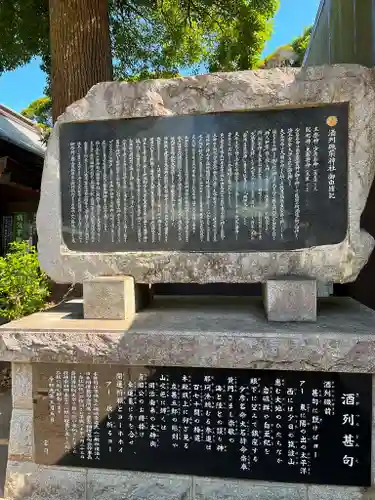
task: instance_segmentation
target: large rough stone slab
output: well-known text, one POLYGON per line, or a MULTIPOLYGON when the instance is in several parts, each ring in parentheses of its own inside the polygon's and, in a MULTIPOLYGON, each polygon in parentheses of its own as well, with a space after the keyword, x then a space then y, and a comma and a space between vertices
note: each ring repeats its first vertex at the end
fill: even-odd
POLYGON ((102 83, 93 87, 85 98, 71 105, 59 119, 50 138, 44 168, 40 203, 37 217, 39 258, 43 268, 56 282, 80 282, 93 276, 114 275, 132 275, 137 283, 182 282, 261 282, 279 275, 305 275, 326 283, 353 281, 369 257, 374 245, 373 238, 360 228, 360 217, 365 205, 374 175, 375 168, 373 130, 375 119, 375 103, 374 70, 354 65, 310 68, 301 72, 290 69, 278 69, 214 74, 165 80, 155 80, 136 83, 102 83), (59 174, 59 132, 61 123, 82 120, 95 120, 152 116, 169 116, 185 114, 297 106, 310 106, 350 101, 349 124, 349 207, 347 236, 341 243, 288 252, 214 253, 159 252, 97 253, 81 253, 68 250, 62 240, 59 174))
POLYGON ((69 499, 80 500, 86 500, 86 480, 87 472, 83 469, 75 469, 60 467, 57 468, 37 466, 35 463, 8 461, 5 490, 5 498, 11 500, 65 500, 69 499))
POLYGON ((320 314, 316 323, 271 323, 266 320, 260 299, 251 300, 247 297, 204 297, 164 298, 156 297, 152 307, 137 314, 131 326, 118 320, 109 321, 101 320, 90 321, 82 319, 82 304, 77 302, 69 303, 55 310, 38 313, 0 327, 0 359, 37 362, 104 363, 144 366, 195 366, 221 368, 267 369, 375 373, 375 312, 351 299, 341 298, 320 299, 320 314))
POLYGON ((192 497, 189 495, 192 485, 192 479, 173 475, 157 475, 153 474, 121 471, 112 471, 112 472, 94 469, 89 469, 87 481, 87 500, 121 500, 125 499, 130 500, 185 500, 192 497))
POLYGON ((307 490, 306 485, 300 484, 286 484, 267 482, 237 481, 202 478, 195 478, 195 495, 194 500, 289 500, 306 500, 307 490))
POLYGON ((308 486, 308 493, 307 500, 373 500, 375 497, 375 493, 373 490, 361 488, 330 486, 313 486, 308 486))

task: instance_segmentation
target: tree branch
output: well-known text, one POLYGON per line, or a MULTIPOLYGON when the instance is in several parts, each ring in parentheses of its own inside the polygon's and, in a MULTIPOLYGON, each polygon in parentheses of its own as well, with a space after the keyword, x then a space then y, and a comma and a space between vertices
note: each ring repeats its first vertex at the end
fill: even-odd
MULTIPOLYGON (((209 9, 210 8, 200 8, 195 4, 193 0, 187 0, 187 17, 189 17, 189 22, 191 27, 192 26, 191 19, 191 14, 192 8, 201 16, 210 18, 219 28, 224 33, 224 29, 221 24, 217 19, 217 18, 213 16, 209 9)), ((184 5, 186 5, 186 3, 184 0, 184 5)))

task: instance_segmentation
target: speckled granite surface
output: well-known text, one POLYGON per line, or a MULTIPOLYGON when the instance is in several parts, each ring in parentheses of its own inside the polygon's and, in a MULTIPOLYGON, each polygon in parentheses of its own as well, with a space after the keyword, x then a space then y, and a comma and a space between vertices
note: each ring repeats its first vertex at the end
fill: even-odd
MULTIPOLYGON (((50 311, 36 314, 0 327, 0 357, 12 360, 13 385, 12 389, 13 411, 5 493, 8 500, 65 500, 69 498, 82 500, 230 500, 374 500, 375 488, 326 486, 252 481, 224 480, 199 477, 37 465, 34 461, 34 407, 32 389, 32 362, 67 362, 116 363, 138 365, 172 365, 296 370, 320 370, 366 372, 375 372, 375 312, 350 299, 331 298, 318 301, 318 323, 271 323, 266 321, 261 299, 246 297, 156 297, 152 307, 137 314, 133 323, 122 321, 84 320, 81 301, 73 301, 50 311)), ((375 484, 375 446, 373 445, 372 484, 375 484)))
POLYGON ((117 363, 135 365, 168 365, 299 370, 347 371, 375 373, 375 312, 348 298, 327 298, 318 300, 318 321, 314 323, 271 323, 266 320, 261 299, 238 297, 157 297, 151 307, 137 314, 133 323, 113 320, 84 320, 81 301, 73 301, 50 311, 36 314, 0 327, 0 358, 15 361, 48 361, 100 363, 117 363))

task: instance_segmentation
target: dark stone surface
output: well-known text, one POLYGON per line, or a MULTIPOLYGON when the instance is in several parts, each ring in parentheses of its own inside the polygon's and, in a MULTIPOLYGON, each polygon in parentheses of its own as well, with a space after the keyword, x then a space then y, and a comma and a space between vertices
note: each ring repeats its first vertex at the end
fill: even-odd
POLYGON ((348 104, 342 103, 317 107, 262 111, 244 111, 168 117, 154 117, 69 123, 61 124, 60 151, 63 239, 69 249, 89 252, 132 251, 237 252, 291 250, 338 243, 345 239, 347 231, 347 184, 348 104))
MULTIPOLYGON (((12 417, 12 393, 9 388, 4 392, 4 388, 2 386, 0 396, 0 498, 4 497, 4 489, 8 456, 8 445, 7 445, 9 438, 11 415, 12 417)), ((8 363, 1 363, 0 368, 4 370, 4 365, 8 365, 8 363)))
POLYGON ((8 456, 8 446, 4 445, 0 445, 0 497, 1 499, 4 495, 4 489, 6 477, 6 472, 8 456))
POLYGON ((137 367, 100 365, 34 364, 34 407, 36 462, 41 464, 103 468, 288 482, 366 486, 370 486, 371 440, 372 380, 370 375, 329 373, 164 367, 137 367), (87 432, 93 425, 92 436, 87 432))

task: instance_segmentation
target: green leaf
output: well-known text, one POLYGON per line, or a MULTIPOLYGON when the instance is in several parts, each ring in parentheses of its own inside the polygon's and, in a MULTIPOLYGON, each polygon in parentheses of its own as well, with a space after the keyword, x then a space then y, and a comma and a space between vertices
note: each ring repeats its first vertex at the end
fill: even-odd
POLYGON ((0 257, 0 317, 4 317, 12 320, 35 312, 43 308, 49 295, 48 282, 47 276, 40 269, 36 249, 25 242, 15 242, 10 244, 10 250, 4 257, 0 257))
POLYGON ((291 44, 293 49, 297 55, 298 58, 296 62, 296 66, 301 66, 309 43, 312 30, 312 26, 310 26, 303 31, 302 35, 294 39, 291 44))
MULTIPOLYGON (((255 68, 259 64, 261 52, 272 31, 272 20, 279 5, 279 0, 109 0, 108 3, 115 75, 119 79, 136 79, 176 75, 180 69, 187 68, 193 73, 203 66, 211 71, 241 70, 255 68)), ((2 37, 0 48, 0 72, 14 69, 28 62, 35 56, 42 57, 42 68, 49 74, 50 65, 48 0, 0 0, 0 30, 2 37)))

